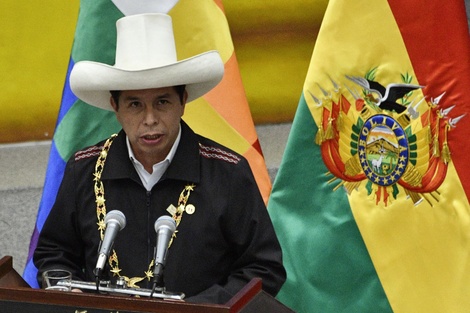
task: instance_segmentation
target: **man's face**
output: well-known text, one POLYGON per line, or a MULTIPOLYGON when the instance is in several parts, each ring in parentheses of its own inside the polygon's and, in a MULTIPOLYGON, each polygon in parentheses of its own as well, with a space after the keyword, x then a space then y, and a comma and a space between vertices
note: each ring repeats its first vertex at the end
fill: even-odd
POLYGON ((185 91, 182 104, 179 96, 173 87, 138 90, 131 90, 121 91, 118 106, 111 97, 111 104, 115 111, 117 118, 127 135, 136 158, 147 168, 163 160, 169 152, 178 134, 180 121, 184 111, 187 95, 185 91))

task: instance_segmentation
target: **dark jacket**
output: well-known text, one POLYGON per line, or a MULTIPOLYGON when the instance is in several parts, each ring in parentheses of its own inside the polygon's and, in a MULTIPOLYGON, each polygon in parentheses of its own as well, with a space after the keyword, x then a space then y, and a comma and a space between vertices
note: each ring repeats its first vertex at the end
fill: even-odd
MULTIPOLYGON (((145 189, 128 156, 125 133, 121 131, 110 147, 101 179, 104 185, 107 212, 120 209, 126 217, 127 225, 118 234, 113 246, 118 256, 120 275, 130 277, 144 277, 154 254, 156 239, 154 224, 158 217, 169 214, 166 210, 172 203, 176 208, 181 192, 188 183, 196 184, 186 203, 194 205, 196 211, 192 214, 183 213, 175 238, 169 250, 164 273, 164 280, 167 291, 185 293, 190 301, 220 303, 225 303, 252 278, 259 277, 263 279, 263 289, 272 295, 276 295, 285 280, 286 273, 282 264, 281 250, 266 208, 246 159, 232 151, 195 133, 182 121, 182 136, 173 161, 161 179, 150 192, 145 189)), ((100 240, 98 228, 93 176, 97 159, 103 142, 77 153, 68 161, 56 201, 42 230, 34 256, 34 262, 39 270, 38 278, 46 268, 68 268, 77 280, 94 281, 93 269, 95 268, 100 240)), ((151 285, 146 278, 140 283, 140 287, 151 289, 151 285)))

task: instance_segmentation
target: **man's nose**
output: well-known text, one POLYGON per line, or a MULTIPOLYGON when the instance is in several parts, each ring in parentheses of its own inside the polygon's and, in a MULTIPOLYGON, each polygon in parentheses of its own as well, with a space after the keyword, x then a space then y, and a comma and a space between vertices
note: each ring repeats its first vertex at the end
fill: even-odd
POLYGON ((156 110, 151 107, 147 106, 144 112, 144 124, 149 125, 151 125, 158 124, 159 120, 159 116, 156 110))

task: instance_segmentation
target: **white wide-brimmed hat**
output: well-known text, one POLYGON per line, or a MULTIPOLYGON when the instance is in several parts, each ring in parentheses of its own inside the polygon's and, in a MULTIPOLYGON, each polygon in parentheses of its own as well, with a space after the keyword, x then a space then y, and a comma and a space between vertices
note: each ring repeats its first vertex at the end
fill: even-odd
POLYGON ((165 14, 156 13, 125 16, 117 21, 117 39, 115 65, 113 66, 107 64, 89 61, 81 61, 76 63, 70 74, 70 85, 73 92, 79 99, 91 105, 108 110, 112 110, 110 103, 110 90, 134 90, 186 85, 188 96, 187 102, 197 99, 212 89, 221 81, 224 71, 224 65, 218 51, 209 51, 183 60, 177 61, 176 50, 171 17, 165 14))

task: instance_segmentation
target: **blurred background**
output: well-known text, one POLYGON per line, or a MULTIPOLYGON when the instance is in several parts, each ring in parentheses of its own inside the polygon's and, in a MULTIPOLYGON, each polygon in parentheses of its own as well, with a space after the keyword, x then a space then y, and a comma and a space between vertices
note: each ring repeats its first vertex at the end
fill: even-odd
MULTIPOLYGON (((51 140, 60 104, 62 91, 74 35, 80 0, 59 1, 55 0, 29 1, 0 0, 0 143, 51 140)), ((318 31, 328 0, 296 0, 292 1, 278 0, 223 0, 229 23, 243 81, 255 124, 288 123, 292 121, 298 102, 318 31)), ((470 0, 465 0, 468 13, 470 0)))
MULTIPOLYGON (((45 0, 37 1, 15 0, 0 0, 0 238, 0 256, 9 255, 14 257, 14 266, 21 274, 27 258, 30 237, 35 225, 35 218, 42 192, 49 151, 59 109, 79 8, 79 0, 45 0)), ((276 175, 300 96, 317 35, 328 0, 223 0, 225 11, 230 27, 241 74, 250 107, 271 178, 276 175)), ((469 8, 470 0, 466 0, 468 17, 469 8)))
MULTIPOLYGON (((0 143, 51 140, 57 117, 79 9, 79 0, 58 1, 54 0, 31 1, 3 0, 0 3, 0 143)), ((317 34, 328 0, 297 0, 293 1, 277 0, 264 1, 260 0, 227 0, 223 2, 230 27, 242 78, 250 107, 255 124, 286 123, 291 122, 295 113, 317 34)))

